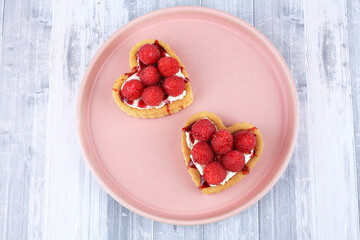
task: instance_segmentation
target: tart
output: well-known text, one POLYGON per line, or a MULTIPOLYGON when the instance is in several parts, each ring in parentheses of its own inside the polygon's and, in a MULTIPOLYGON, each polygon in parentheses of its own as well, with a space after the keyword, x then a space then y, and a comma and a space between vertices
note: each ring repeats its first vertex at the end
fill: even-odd
POLYGON ((186 166, 191 177, 196 186, 205 194, 210 194, 217 193, 224 190, 238 182, 251 171, 260 158, 263 148, 263 141, 262 136, 259 130, 251 124, 243 122, 234 124, 226 128, 220 118, 214 114, 209 112, 199 112, 190 117, 183 129, 182 138, 182 149, 186 166))
POLYGON ((182 63, 170 46, 162 41, 153 39, 149 39, 138 42, 134 45, 130 52, 129 64, 131 71, 120 76, 115 82, 113 86, 113 97, 115 102, 120 109, 129 115, 138 118, 155 118, 170 115, 189 106, 193 101, 193 95, 188 75, 182 63))

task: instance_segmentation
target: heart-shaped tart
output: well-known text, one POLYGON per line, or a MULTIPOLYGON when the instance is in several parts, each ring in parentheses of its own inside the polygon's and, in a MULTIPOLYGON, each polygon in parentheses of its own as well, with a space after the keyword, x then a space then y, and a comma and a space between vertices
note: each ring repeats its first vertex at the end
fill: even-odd
POLYGON ((184 67, 179 58, 169 45, 159 40, 150 39, 139 42, 133 46, 130 52, 130 56, 129 63, 131 71, 120 76, 113 86, 113 96, 115 101, 119 108, 128 114, 137 118, 155 118, 173 114, 190 105, 193 101, 192 91, 187 72, 184 67))
POLYGON ((186 165, 194 183, 203 193, 208 194, 216 193, 224 190, 238 182, 253 168, 261 156, 263 147, 263 139, 258 129, 251 124, 247 123, 235 123, 229 127, 225 127, 220 118, 214 114, 209 112, 199 112, 190 117, 183 128, 182 139, 182 149, 186 165))

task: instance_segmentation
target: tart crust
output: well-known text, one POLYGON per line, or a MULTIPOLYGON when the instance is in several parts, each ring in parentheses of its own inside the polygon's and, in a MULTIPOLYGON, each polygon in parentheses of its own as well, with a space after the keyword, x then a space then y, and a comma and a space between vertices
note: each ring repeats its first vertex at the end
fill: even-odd
MULTIPOLYGON (((191 86, 189 81, 185 84, 185 88, 186 94, 183 99, 180 99, 168 104, 167 104, 160 108, 140 109, 134 108, 128 105, 121 100, 120 95, 120 91, 122 86, 129 76, 125 74, 123 74, 116 80, 113 86, 113 92, 112 94, 115 102, 121 110, 131 116, 138 118, 154 118, 161 117, 175 113, 182 109, 188 107, 193 101, 193 96, 191 86)), ((146 44, 154 44, 157 39, 147 39, 149 40, 144 40, 137 43, 133 46, 130 52, 129 65, 133 72, 138 64, 136 56, 137 53, 142 46, 146 44)), ((162 41, 158 40, 159 45, 161 45, 170 56, 178 61, 183 75, 188 79, 188 75, 184 67, 179 58, 171 48, 170 46, 162 41)))
MULTIPOLYGON (((191 116, 187 121, 184 127, 189 126, 200 119, 207 118, 213 122, 216 126, 218 130, 225 129, 232 133, 242 130, 252 130, 255 135, 256 133, 256 145, 254 151, 254 156, 250 159, 246 165, 250 170, 252 169, 260 158, 263 148, 263 141, 262 136, 258 129, 251 124, 244 122, 240 123, 236 123, 228 127, 225 127, 220 118, 213 113, 208 112, 199 112, 191 116)), ((217 193, 224 190, 238 182, 245 176, 239 171, 223 185, 219 185, 212 187, 202 188, 201 191, 206 194, 210 194, 217 193)), ((182 149, 185 161, 185 165, 189 166, 190 161, 191 149, 187 146, 186 135, 183 131, 181 138, 182 142, 182 149)), ((188 168, 188 171, 193 181, 197 187, 200 187, 201 181, 201 176, 197 168, 188 168)))

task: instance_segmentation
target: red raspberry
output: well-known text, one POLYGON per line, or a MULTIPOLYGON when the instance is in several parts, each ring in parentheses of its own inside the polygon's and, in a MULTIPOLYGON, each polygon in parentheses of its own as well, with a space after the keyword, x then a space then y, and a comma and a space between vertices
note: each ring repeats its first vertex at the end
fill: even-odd
POLYGON ((121 90, 121 96, 125 99, 132 101, 137 99, 141 97, 142 93, 143 93, 144 87, 140 81, 136 80, 130 80, 126 82, 121 90))
POLYGON ((256 142, 256 135, 250 130, 246 130, 244 131, 240 131, 236 133, 233 135, 234 141, 234 148, 239 151, 246 154, 250 154, 253 149, 255 148, 256 142))
POLYGON ((173 76, 165 79, 163 84, 162 86, 167 94, 174 97, 178 96, 183 93, 183 92, 185 88, 185 84, 184 79, 177 76, 173 76))
POLYGON ((230 132, 224 129, 223 129, 221 130, 220 130, 214 134, 211 141, 211 145, 215 153, 220 154, 224 154, 232 150, 233 148, 233 138, 230 132))
POLYGON ((180 68, 179 64, 177 60, 171 57, 162 57, 158 62, 158 68, 160 73, 165 77, 169 77, 174 75, 178 72, 180 68))
POLYGON ((215 126, 210 120, 206 119, 201 119, 194 123, 191 129, 191 135, 192 135, 194 139, 201 141, 209 141, 216 131, 216 127, 215 126))
POLYGON ((164 97, 164 93, 161 87, 159 86, 150 86, 146 88, 145 88, 142 95, 142 98, 145 103, 150 106, 157 106, 162 102, 164 97))
POLYGON ((211 163, 214 157, 214 154, 210 146, 207 142, 201 141, 194 145, 191 152, 193 160, 197 163, 202 164, 206 164, 211 163))
POLYGON ((212 162, 204 167, 204 172, 203 177, 206 182, 212 185, 218 185, 225 179, 227 174, 226 170, 220 163, 216 162, 212 162))
POLYGON ((228 171, 235 172, 239 172, 245 165, 245 159, 244 154, 236 150, 232 150, 224 155, 222 164, 228 171))
POLYGON ((139 49, 138 54, 139 59, 145 64, 147 65, 154 64, 157 62, 160 57, 160 50, 155 45, 149 44, 145 44, 139 49))
POLYGON ((214 160, 215 161, 220 162, 218 163, 222 164, 224 156, 222 155, 220 155, 216 154, 214 160))
POLYGON ((157 68, 155 66, 151 65, 146 67, 142 70, 141 71, 139 75, 141 81, 145 86, 154 85, 158 84, 160 80, 160 75, 157 68))

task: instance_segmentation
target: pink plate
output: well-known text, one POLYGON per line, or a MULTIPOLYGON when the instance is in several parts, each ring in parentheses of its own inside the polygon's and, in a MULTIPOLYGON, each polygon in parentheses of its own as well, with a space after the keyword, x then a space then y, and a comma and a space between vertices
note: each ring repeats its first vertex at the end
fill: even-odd
POLYGON ((92 172, 108 193, 120 203, 136 213, 154 220, 167 223, 188 225, 209 223, 229 217, 242 211, 258 201, 276 182, 284 170, 291 156, 295 144, 298 126, 298 102, 295 86, 285 62, 272 44, 257 30, 240 19, 220 11, 198 7, 178 7, 159 10, 137 18, 120 29, 105 42, 91 62, 85 74, 80 88, 78 102, 78 133, 83 153, 92 172), (192 114, 204 110, 216 113, 223 121, 225 125, 245 121, 253 124, 259 128, 264 138, 264 149, 263 154, 256 166, 242 181, 225 191, 214 195, 204 195, 196 188, 187 171, 181 149, 181 130, 185 122, 192 114), (170 45, 181 59, 189 74, 194 94, 194 103, 189 107, 171 116, 155 119, 136 119, 127 115, 118 108, 112 98, 112 84, 122 73, 130 71, 128 64, 130 48, 138 41, 150 38, 161 39, 170 45))

